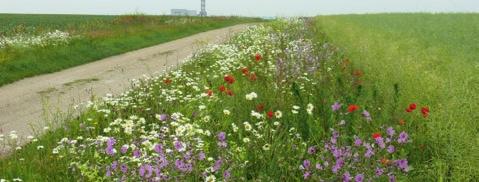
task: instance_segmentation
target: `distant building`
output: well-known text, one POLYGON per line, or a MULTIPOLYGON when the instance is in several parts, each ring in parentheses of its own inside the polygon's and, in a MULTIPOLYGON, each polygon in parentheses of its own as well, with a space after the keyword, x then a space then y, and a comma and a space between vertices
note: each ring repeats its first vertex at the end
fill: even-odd
POLYGON ((171 9, 171 15, 176 16, 196 16, 198 15, 196 11, 196 10, 179 9, 171 9))

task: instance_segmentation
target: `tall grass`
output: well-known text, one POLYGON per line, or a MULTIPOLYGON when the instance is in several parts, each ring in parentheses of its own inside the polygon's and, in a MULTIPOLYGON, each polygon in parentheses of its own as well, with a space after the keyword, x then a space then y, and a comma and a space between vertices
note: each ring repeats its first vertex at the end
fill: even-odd
MULTIPOLYGON (((372 98, 372 93, 376 92, 380 94, 383 100, 393 100, 397 94, 399 104, 387 103, 384 109, 394 111, 403 111, 404 107, 397 107, 412 101, 430 106, 431 112, 431 117, 426 123, 427 130, 419 136, 419 140, 426 148, 425 152, 416 160, 413 181, 421 181, 428 179, 462 181, 472 181, 479 178, 479 128, 478 122, 479 96, 479 63, 477 59, 479 55, 479 14, 376 14, 368 15, 323 16, 316 18, 318 28, 322 30, 329 41, 342 48, 356 67, 362 69, 369 83, 363 87, 366 92, 372 98)), ((383 120, 397 120, 398 118, 383 116, 383 120)))

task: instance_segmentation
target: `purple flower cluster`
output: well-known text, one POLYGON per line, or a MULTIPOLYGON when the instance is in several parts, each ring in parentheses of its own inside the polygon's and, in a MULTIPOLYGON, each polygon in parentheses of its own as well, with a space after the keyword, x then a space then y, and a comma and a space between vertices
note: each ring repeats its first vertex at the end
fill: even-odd
POLYGON ((224 132, 220 132, 220 134, 219 132, 217 136, 218 140, 218 146, 222 148, 226 148, 227 146, 226 137, 226 133, 224 132))
POLYGON ((307 179, 311 178, 316 179, 331 179, 321 171, 329 168, 334 176, 341 179, 346 182, 351 181, 359 182, 375 180, 382 177, 395 181, 395 174, 401 173, 405 173, 409 171, 408 161, 406 159, 390 160, 394 162, 383 163, 384 157, 390 158, 401 157, 395 153, 398 147, 403 146, 397 144, 407 144, 408 137, 406 132, 401 132, 400 136, 395 137, 395 131, 392 127, 386 128, 387 138, 380 137, 382 136, 362 140, 359 136, 354 136, 353 140, 348 142, 347 139, 340 138, 339 132, 334 130, 330 139, 324 142, 324 150, 317 150, 315 146, 308 147, 307 152, 313 159, 304 159, 301 166, 303 173, 303 178, 307 179), (362 166, 369 166, 371 161, 375 161, 376 168, 365 168, 362 166), (312 162, 316 163, 315 168, 311 168, 312 162), (375 174, 369 176, 366 174, 375 174), (333 165, 329 166, 332 161, 333 165), (349 142, 351 146, 347 145, 349 142))
POLYGON ((107 141, 107 148, 105 150, 106 154, 111 156, 115 155, 116 151, 114 148, 114 146, 116 143, 116 139, 112 137, 110 138, 108 138, 107 141))

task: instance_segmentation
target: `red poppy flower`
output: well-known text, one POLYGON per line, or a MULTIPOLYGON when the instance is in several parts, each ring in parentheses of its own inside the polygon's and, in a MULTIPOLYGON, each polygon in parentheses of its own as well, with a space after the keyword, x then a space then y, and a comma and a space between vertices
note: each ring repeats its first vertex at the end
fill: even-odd
POLYGON ((352 113, 353 112, 359 109, 359 106, 357 105, 352 104, 348 106, 348 112, 352 113))
POLYGON ((220 85, 222 86, 218 86, 220 87, 218 88, 220 92, 222 92, 226 91, 226 87, 224 85, 220 85))
POLYGON ((247 67, 245 67, 241 69, 241 71, 243 74, 244 75, 248 75, 249 73, 249 71, 247 67))
POLYGON ((267 112, 267 115, 269 119, 272 119, 274 115, 273 110, 272 112, 271 110, 267 112))
POLYGON ((264 110, 264 104, 261 103, 257 105, 256 108, 257 111, 260 112, 264 110))
POLYGON ((224 81, 228 83, 229 84, 233 84, 235 82, 235 78, 231 75, 227 75, 224 77, 224 81))
POLYGON ((230 96, 234 96, 234 94, 232 90, 226 90, 226 94, 230 96))
POLYGON ((211 97, 213 94, 213 90, 207 90, 207 95, 211 97))
POLYGON ((372 136, 374 139, 377 139, 382 137, 380 133, 373 133, 372 136))
POLYGON ((422 107, 421 111, 423 115, 424 118, 425 116, 425 118, 429 116, 429 112, 430 112, 429 108, 426 106, 427 107, 422 107))
POLYGON ((249 79, 252 81, 253 81, 257 80, 257 77, 255 73, 253 73, 251 74, 249 79))
POLYGON ((262 59, 262 55, 258 53, 255 55, 255 59, 257 63, 258 62, 262 59))
POLYGON ((166 79, 165 79, 162 81, 166 84, 171 84, 172 82, 172 80, 168 78, 166 79))
POLYGON ((409 108, 408 107, 405 111, 409 113, 413 111, 413 110, 409 108))
POLYGON ((415 110, 417 108, 417 104, 413 103, 412 102, 409 106, 410 111, 411 110, 415 110))

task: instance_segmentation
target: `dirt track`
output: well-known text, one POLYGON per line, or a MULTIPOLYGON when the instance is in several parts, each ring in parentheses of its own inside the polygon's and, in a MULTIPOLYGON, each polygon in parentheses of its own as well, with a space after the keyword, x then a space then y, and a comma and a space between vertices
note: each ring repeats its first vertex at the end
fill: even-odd
POLYGON ((201 33, 174 41, 108 58, 58 72, 34 77, 21 80, 11 84, 0 87, 0 134, 8 135, 9 131, 16 131, 19 136, 24 136, 33 135, 31 125, 40 130, 46 125, 46 121, 50 122, 55 113, 71 111, 74 105, 88 101, 92 96, 101 97, 108 93, 115 94, 120 93, 130 87, 130 79, 141 78, 143 74, 150 75, 158 74, 164 71, 169 67, 178 65, 180 61, 192 54, 194 51, 209 43, 218 43, 228 39, 232 34, 245 29, 249 25, 237 25, 230 27, 201 33))

